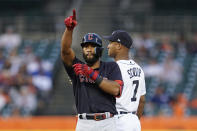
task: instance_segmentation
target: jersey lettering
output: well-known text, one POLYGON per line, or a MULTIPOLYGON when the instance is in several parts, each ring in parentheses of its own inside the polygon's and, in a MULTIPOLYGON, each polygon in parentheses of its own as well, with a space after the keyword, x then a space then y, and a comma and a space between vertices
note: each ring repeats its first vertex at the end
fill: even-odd
POLYGON ((141 71, 141 69, 139 68, 134 68, 136 67, 132 68, 131 68, 128 70, 127 71, 130 76, 130 79, 134 77, 140 77, 141 71))
POLYGON ((81 82, 91 83, 95 83, 94 80, 91 79, 86 77, 87 76, 81 75, 79 75, 80 82, 83 83, 81 82))
POLYGON ((137 100, 136 97, 137 92, 139 84, 139 80, 134 80, 133 82, 133 86, 135 83, 135 87, 133 97, 131 99, 132 102, 137 100))
POLYGON ((135 61, 131 60, 119 60, 117 62, 121 70, 123 80, 124 84, 121 97, 120 98, 116 98, 116 107, 118 111, 122 111, 129 112, 137 111, 139 105, 140 97, 146 93, 145 86, 144 74, 143 70, 135 61))

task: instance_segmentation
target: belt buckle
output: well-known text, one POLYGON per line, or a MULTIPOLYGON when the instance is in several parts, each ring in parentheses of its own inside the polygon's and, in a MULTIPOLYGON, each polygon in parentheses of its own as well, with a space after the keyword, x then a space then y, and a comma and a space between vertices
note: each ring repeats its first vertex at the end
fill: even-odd
POLYGON ((102 115, 98 113, 95 113, 94 116, 94 120, 98 121, 103 119, 102 117, 101 119, 102 115))

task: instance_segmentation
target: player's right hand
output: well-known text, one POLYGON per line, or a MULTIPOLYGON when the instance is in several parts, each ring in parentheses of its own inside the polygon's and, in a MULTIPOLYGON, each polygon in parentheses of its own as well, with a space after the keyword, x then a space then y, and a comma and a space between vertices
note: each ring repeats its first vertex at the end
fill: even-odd
POLYGON ((89 78, 90 78, 95 81, 99 76, 99 72, 98 71, 94 71, 92 68, 85 64, 78 63, 73 65, 74 69, 76 75, 84 75, 89 78))
POLYGON ((73 11, 73 16, 70 16, 65 19, 64 22, 68 30, 73 30, 77 24, 76 17, 76 12, 74 8, 73 11))

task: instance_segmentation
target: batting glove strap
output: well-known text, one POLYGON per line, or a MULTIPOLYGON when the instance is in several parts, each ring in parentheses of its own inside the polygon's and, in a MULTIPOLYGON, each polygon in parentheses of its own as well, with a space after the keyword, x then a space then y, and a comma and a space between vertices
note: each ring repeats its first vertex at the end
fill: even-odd
POLYGON ((89 78, 90 78, 95 81, 96 84, 99 85, 103 79, 104 78, 100 76, 98 71, 94 71, 91 67, 89 67, 85 64, 77 63, 79 64, 75 64, 73 65, 74 69, 76 75, 84 75, 89 78))
POLYGON ((99 76, 98 72, 94 71, 92 71, 92 72, 89 76, 91 79, 96 80, 99 76))
POLYGON ((101 81, 102 83, 103 77, 100 76, 99 75, 95 81, 96 84, 99 85, 100 85, 101 81))
POLYGON ((94 80, 97 85, 99 85, 103 79, 103 77, 101 77, 97 71, 93 71, 89 76, 90 76, 90 78, 94 80))

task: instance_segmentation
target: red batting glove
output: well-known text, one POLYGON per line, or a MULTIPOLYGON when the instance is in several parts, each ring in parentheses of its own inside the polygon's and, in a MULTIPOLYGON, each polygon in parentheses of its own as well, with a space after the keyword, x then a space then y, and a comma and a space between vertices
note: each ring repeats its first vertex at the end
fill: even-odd
POLYGON ((95 81, 98 80, 96 79, 100 77, 98 71, 95 71, 90 67, 85 64, 82 64, 78 63, 80 64, 75 64, 73 65, 75 73, 77 74, 75 75, 80 75, 78 74, 83 75, 84 75, 89 78, 90 78, 95 81))
POLYGON ((73 30, 77 24, 76 17, 76 12, 74 8, 73 11, 73 16, 70 16, 65 19, 64 22, 68 30, 73 30))

